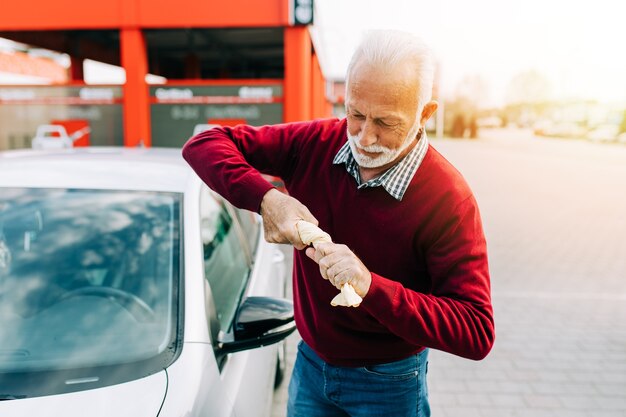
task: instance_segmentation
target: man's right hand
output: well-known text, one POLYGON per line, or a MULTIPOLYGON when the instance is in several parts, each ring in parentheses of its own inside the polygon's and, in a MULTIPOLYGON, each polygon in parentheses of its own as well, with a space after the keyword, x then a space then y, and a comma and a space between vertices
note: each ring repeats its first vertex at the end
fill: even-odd
POLYGON ((310 212, 307 207, 294 198, 287 195, 275 189, 271 189, 265 194, 261 203, 260 212, 263 219, 265 238, 266 241, 272 243, 285 243, 292 244, 296 249, 301 250, 306 247, 301 240, 295 224, 300 220, 305 220, 318 226, 318 221, 310 212))

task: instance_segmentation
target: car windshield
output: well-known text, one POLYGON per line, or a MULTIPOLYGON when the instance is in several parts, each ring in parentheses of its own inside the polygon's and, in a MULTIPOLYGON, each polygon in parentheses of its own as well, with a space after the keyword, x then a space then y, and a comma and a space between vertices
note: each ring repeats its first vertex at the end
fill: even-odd
POLYGON ((54 189, 0 188, 0 352, 0 394, 17 398, 90 388, 137 378, 164 368, 178 347, 178 298, 181 194, 151 192, 54 189), (38 387, 26 381, 42 380, 43 375, 61 380, 38 387))

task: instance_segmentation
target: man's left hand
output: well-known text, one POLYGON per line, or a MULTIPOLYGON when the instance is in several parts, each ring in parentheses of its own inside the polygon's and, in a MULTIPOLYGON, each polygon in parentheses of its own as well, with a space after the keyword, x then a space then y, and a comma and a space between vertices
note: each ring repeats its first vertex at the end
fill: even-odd
POLYGON ((319 266, 322 277, 328 280, 339 290, 346 283, 350 283, 361 297, 365 297, 370 287, 372 278, 370 272, 361 261, 346 245, 331 243, 322 243, 317 245, 317 249, 310 247, 306 249, 306 255, 315 261, 319 266))

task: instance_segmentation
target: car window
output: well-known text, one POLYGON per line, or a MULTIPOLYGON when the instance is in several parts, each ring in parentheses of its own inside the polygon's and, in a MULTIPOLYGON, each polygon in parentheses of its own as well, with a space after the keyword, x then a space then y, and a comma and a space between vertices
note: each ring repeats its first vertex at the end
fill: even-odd
POLYGON ((111 191, 80 189, 50 189, 0 188, 0 355, 0 391, 17 392, 27 397, 76 390, 60 374, 80 369, 99 381, 100 386, 134 378, 158 371, 171 357, 177 342, 177 291, 179 279, 180 194, 132 191, 111 191), (8 378, 9 388, 3 387, 3 373, 24 376, 8 378), (41 381, 40 387, 36 388, 31 380, 41 381), (142 368, 133 370, 133 362, 142 368))
POLYGON ((250 264, 245 245, 241 239, 241 233, 238 229, 237 223, 224 201, 205 189, 201 196, 201 233, 203 252, 205 278, 209 281, 220 329, 227 333, 231 326, 250 273, 250 264))
POLYGON ((260 230, 260 223, 256 214, 247 210, 235 210, 236 216, 243 232, 244 237, 252 254, 256 251, 260 230))

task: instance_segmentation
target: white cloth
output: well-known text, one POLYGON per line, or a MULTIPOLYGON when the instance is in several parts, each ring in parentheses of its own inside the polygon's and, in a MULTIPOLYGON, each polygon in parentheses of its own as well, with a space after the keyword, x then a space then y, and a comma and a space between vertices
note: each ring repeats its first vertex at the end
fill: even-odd
MULTIPOLYGON (((313 245, 313 247, 317 249, 317 244, 327 242, 332 242, 331 236, 312 223, 304 221, 298 221, 296 225, 300 238, 305 245, 313 245)), ((331 300, 331 306, 339 306, 358 307, 362 301, 362 299, 356 292, 352 285, 347 283, 342 286, 340 293, 331 300)))

